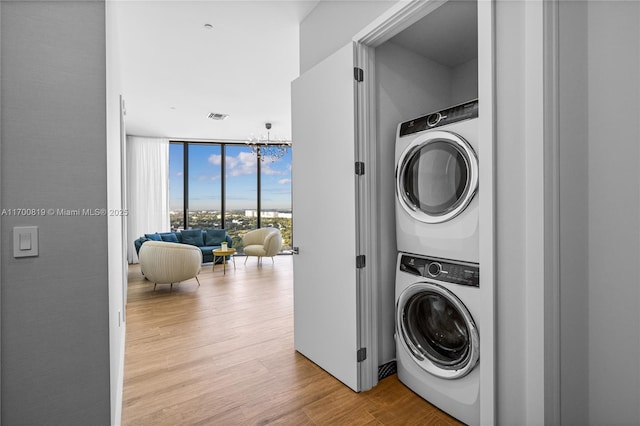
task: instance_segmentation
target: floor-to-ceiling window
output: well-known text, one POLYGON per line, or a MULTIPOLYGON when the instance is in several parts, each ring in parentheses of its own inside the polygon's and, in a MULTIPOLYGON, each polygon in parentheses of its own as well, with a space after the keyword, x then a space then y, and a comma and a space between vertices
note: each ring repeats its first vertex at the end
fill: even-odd
POLYGON ((170 146, 170 175, 169 190, 172 230, 202 228, 224 228, 233 239, 233 247, 242 254, 242 234, 251 229, 270 226, 280 229, 283 237, 283 250, 290 250, 292 245, 291 227, 292 215, 291 190, 291 153, 290 149, 282 158, 275 159, 269 156, 262 162, 249 147, 243 144, 186 142, 172 142, 170 146))
POLYGON ((184 187, 187 194, 188 203, 184 208, 188 211, 187 220, 187 226, 194 229, 221 228, 222 213, 222 197, 221 184, 222 180, 221 153, 221 146, 212 144, 186 144, 188 151, 185 167, 188 171, 188 185, 184 187))
POLYGON ((268 226, 279 228, 282 234, 283 240, 283 250, 292 250, 292 225, 291 170, 291 151, 289 150, 284 156, 278 159, 268 158, 261 163, 260 196, 261 205, 260 212, 261 223, 263 227, 268 226))
POLYGON ((171 230, 174 231, 185 229, 184 202, 184 145, 171 143, 169 149, 169 196, 170 222, 171 230))
POLYGON ((242 252, 242 240, 241 235, 248 230, 258 228, 258 222, 256 214, 258 201, 257 193, 258 180, 257 176, 258 162, 256 155, 245 145, 225 145, 225 222, 224 227, 233 240, 233 247, 242 252))

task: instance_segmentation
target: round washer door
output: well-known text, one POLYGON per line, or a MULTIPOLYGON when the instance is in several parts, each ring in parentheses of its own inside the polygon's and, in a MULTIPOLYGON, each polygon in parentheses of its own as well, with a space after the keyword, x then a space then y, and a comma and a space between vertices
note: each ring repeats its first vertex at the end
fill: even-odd
POLYGON ((417 138, 404 150, 399 159, 396 170, 396 193, 399 203, 407 213, 417 220, 427 223, 441 223, 452 219, 462 212, 472 200, 478 188, 478 161, 474 150, 466 140, 453 132, 445 131, 429 131, 417 138))
POLYGON ((398 298, 396 310, 396 331, 399 341, 412 355, 416 363, 426 371, 440 378, 453 379, 464 377, 474 368, 479 359, 479 336, 477 328, 469 311, 457 297, 447 289, 434 283, 423 282, 410 285, 398 298))

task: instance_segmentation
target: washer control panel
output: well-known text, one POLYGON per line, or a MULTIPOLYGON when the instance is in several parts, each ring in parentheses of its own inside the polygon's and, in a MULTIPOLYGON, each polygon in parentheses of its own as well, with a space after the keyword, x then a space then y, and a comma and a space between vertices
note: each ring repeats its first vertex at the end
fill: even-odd
POLYGON ((402 272, 406 272, 411 274, 428 278, 443 282, 470 286, 479 287, 479 265, 474 263, 461 262, 437 258, 434 258, 403 254, 401 258, 399 267, 402 272))
POLYGON ((400 137, 452 123, 464 120, 478 117, 478 99, 451 107, 447 109, 431 113, 415 119, 401 123, 399 134, 400 137))

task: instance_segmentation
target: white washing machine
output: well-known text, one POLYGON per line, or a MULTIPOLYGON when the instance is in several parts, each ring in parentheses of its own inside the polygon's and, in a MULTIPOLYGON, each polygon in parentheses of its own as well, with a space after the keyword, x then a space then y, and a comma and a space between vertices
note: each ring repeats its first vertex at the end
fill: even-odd
POLYGON ((399 380, 423 398, 447 413, 467 424, 478 424, 480 419, 479 397, 480 393, 479 364, 480 342, 478 330, 482 306, 479 299, 479 268, 477 264, 453 261, 399 252, 396 274, 396 360, 399 380))
POLYGON ((478 182, 479 172, 477 152, 478 148, 478 102, 475 100, 401 123, 398 127, 395 150, 396 172, 396 230, 398 251, 479 263, 479 249, 478 182))

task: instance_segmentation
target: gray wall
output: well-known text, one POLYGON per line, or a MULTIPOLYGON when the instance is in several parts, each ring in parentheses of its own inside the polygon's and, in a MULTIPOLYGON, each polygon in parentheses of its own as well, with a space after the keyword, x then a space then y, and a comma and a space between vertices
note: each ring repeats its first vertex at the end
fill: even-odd
MULTIPOLYGON (((110 423, 109 304, 107 269, 107 216, 68 217, 49 215, 36 217, 2 216, 2 370, 2 424, 100 425, 110 423), (18 225, 39 225, 40 257, 16 259, 12 257, 12 228, 18 225)), ((1 138, 2 208, 30 208, 59 209, 106 208, 107 202, 105 79, 105 5, 103 1, 57 2, 2 1, 1 32, 1 109, 2 123, 1 138)))
POLYGON ((561 341, 561 369, 560 385, 562 422, 569 425, 588 424, 589 412, 584 408, 589 406, 588 341, 589 294, 588 287, 589 210, 588 199, 588 94, 587 89, 588 81, 587 52, 587 2, 563 2, 559 10, 560 16, 559 53, 561 57, 559 81, 561 94, 559 107, 560 169, 560 189, 561 207, 560 228, 561 286, 560 290, 561 308, 560 329, 561 341))
MULTIPOLYGON (((588 178, 587 183, 588 211, 588 328, 589 424, 640 424, 640 177, 640 3, 623 1, 591 1, 587 5, 588 53, 588 178)), ((575 186, 584 191, 584 184, 575 186)))
POLYGON ((613 1, 576 2, 563 0, 560 4, 560 67, 559 71, 560 115, 560 169, 561 371, 561 419, 563 424, 640 424, 640 377, 640 289, 638 285, 640 250, 640 151, 639 147, 640 133, 640 8, 639 2, 613 1))

